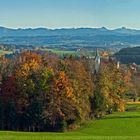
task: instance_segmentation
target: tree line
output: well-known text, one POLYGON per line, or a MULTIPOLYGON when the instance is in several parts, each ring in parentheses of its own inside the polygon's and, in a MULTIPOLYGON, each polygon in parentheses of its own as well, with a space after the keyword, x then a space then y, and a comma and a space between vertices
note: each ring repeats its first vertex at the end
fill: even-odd
POLYGON ((124 96, 127 90, 128 85, 131 76, 129 71, 121 69, 117 69, 115 62, 110 62, 101 65, 99 73, 95 75, 91 72, 89 64, 88 59, 84 58, 76 58, 72 57, 64 58, 60 58, 56 55, 46 53, 32 52, 24 52, 12 59, 1 58, 0 61, 0 130, 34 131, 63 131, 67 129, 76 129, 82 123, 87 120, 92 119, 96 117, 101 117, 106 114, 112 111, 124 111, 125 107, 124 96))

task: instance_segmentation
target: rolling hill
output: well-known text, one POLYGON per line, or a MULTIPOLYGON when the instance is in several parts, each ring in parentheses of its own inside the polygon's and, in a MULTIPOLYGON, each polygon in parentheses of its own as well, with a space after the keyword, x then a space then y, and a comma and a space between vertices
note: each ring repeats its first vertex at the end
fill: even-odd
POLYGON ((140 47, 134 47, 132 48, 124 48, 120 50, 120 51, 115 54, 115 57, 121 62, 125 64, 133 63, 140 64, 140 47))

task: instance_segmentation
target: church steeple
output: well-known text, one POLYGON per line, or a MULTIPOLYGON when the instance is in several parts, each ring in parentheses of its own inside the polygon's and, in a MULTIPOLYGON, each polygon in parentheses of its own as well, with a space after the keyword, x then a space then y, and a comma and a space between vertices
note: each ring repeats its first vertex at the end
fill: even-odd
POLYGON ((97 74, 99 72, 100 64, 100 56, 98 50, 99 49, 96 49, 95 62, 95 73, 97 74))
POLYGON ((120 62, 118 60, 117 65, 117 69, 121 68, 120 67, 120 62))

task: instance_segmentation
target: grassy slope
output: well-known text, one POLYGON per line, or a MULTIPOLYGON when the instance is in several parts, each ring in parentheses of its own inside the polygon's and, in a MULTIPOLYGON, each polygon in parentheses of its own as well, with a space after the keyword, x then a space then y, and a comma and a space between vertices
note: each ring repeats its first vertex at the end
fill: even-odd
POLYGON ((136 140, 140 140, 140 112, 126 112, 122 113, 115 113, 104 118, 99 120, 93 121, 89 121, 78 130, 70 132, 60 133, 32 133, 12 132, 0 132, 0 140, 127 140, 132 139, 136 140))

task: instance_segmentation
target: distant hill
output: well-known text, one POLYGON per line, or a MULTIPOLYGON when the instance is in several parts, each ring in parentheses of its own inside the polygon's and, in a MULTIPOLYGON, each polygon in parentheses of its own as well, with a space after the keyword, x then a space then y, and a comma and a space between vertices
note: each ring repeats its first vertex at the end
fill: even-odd
POLYGON ((49 36, 66 35, 74 35, 78 36, 85 35, 140 35, 140 30, 130 29, 128 29, 124 27, 113 30, 110 30, 104 27, 100 28, 68 28, 56 29, 40 28, 33 28, 35 29, 31 28, 23 29, 22 28, 16 29, 7 28, 3 27, 0 27, 0 37, 8 37, 6 36, 10 37, 17 36, 15 37, 20 36, 49 36))
POLYGON ((20 29, 13 29, 2 27, 0 27, 0 43, 24 45, 35 45, 39 46, 43 45, 54 46, 60 46, 71 47, 75 46, 80 47, 121 47, 119 48, 127 47, 130 45, 139 45, 140 43, 140 30, 138 30, 128 29, 124 27, 113 30, 110 30, 104 27, 100 28, 70 28, 54 29, 42 28, 38 28, 32 29, 34 28, 20 29))
POLYGON ((128 63, 133 63, 140 64, 140 47, 136 47, 132 48, 124 48, 120 50, 120 51, 115 54, 115 56, 121 63, 130 64, 128 63))
POLYGON ((113 34, 116 32, 114 31, 109 30, 104 27, 100 28, 70 28, 54 29, 42 28, 38 28, 32 29, 34 28, 20 29, 13 29, 2 27, 0 27, 0 37, 8 37, 6 36, 10 37, 17 36, 15 37, 20 36, 56 36, 61 35, 61 36, 65 35, 69 35, 73 36, 73 35, 77 36, 86 35, 98 35, 113 34))

